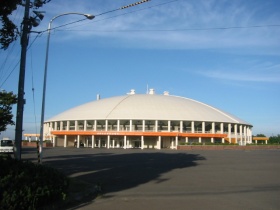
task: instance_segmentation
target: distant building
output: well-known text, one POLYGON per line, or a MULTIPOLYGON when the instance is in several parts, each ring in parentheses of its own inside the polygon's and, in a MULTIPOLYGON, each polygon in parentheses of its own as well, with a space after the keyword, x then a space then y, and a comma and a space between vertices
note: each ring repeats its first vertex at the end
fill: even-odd
POLYGON ((68 110, 46 121, 44 125, 44 140, 48 136, 53 141, 55 146, 69 147, 73 147, 75 141, 79 142, 77 146, 83 145, 94 148, 99 147, 108 148, 142 148, 140 149, 154 148, 158 149, 165 148, 176 149, 178 144, 183 143, 237 143, 243 145, 248 143, 252 143, 252 125, 232 115, 206 104, 187 98, 169 95, 168 91, 161 95, 155 94, 155 90, 151 89, 147 94, 136 94, 134 90, 126 95, 103 99, 98 96, 96 101, 93 101, 68 110))
POLYGON ((267 144, 269 139, 269 137, 253 137, 253 141, 256 143, 254 144, 263 143, 265 142, 265 144, 267 144))

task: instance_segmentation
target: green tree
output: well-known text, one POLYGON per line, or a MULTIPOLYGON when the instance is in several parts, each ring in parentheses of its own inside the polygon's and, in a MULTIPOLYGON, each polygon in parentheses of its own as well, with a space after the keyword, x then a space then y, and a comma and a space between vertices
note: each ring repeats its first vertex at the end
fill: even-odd
MULTIPOLYGON (((18 28, 15 24, 10 18, 13 12, 14 11, 19 7, 17 6, 22 6, 26 3, 25 2, 24 0, 0 0, 0 20, 1 24, 0 33, 0 41, 1 49, 7 49, 11 43, 17 39, 19 37, 20 33, 18 28)), ((31 2, 30 7, 31 8, 37 9, 50 1, 51 0, 36 0, 32 1, 29 2, 31 2)))
POLYGON ((17 96, 13 94, 13 92, 0 91, 0 96, 0 132, 5 131, 7 127, 7 125, 13 125, 15 124, 13 120, 12 121, 13 116, 12 111, 12 105, 17 103, 17 96))
POLYGON ((276 136, 271 136, 269 139, 269 143, 274 144, 280 144, 280 135, 279 134, 276 136))
POLYGON ((267 137, 263 134, 257 134, 256 137, 267 137))
POLYGON ((0 9, 0 19, 2 24, 2 28, 0 30, 0 35, 1 49, 7 49, 10 43, 17 39, 16 38, 19 34, 19 32, 16 25, 11 21, 9 17, 12 13, 13 11, 17 9, 17 5, 22 1, 20 0, 8 0, 10 1, 4 0, 0 0, 1 4, 0 9))

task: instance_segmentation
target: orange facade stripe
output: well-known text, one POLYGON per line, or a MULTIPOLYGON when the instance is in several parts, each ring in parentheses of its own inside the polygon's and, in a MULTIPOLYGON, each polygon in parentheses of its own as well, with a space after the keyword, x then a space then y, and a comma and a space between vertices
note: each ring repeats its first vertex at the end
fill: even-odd
POLYGON ((51 134, 56 135, 83 135, 108 136, 156 136, 162 136, 177 137, 175 136, 182 137, 193 137, 212 138, 223 138, 227 137, 227 134, 222 134, 202 133, 190 133, 170 132, 146 132, 138 131, 140 132, 114 131, 52 131, 51 134))
POLYGON ((267 137, 253 137, 253 140, 269 140, 269 138, 267 137))
POLYGON ((24 134, 25 137, 40 137, 40 134, 24 134))

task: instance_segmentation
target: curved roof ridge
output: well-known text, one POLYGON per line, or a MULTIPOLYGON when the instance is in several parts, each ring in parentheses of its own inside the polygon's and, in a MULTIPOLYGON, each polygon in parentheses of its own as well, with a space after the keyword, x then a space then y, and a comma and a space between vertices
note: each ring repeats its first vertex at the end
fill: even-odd
POLYGON ((193 99, 187 98, 183 96, 154 94, 155 95, 147 94, 131 94, 126 95, 111 97, 96 101, 94 101, 75 107, 57 115, 47 121, 64 120, 77 120, 84 119, 84 120, 97 119, 138 119, 172 120, 200 121, 234 123, 249 125, 251 124, 231 114, 207 104, 193 99))
POLYGON ((186 99, 193 101, 197 103, 199 103, 212 109, 218 112, 234 121, 238 123, 241 123, 239 122, 241 121, 237 120, 228 114, 224 112, 219 109, 214 107, 202 102, 189 98, 180 96, 172 95, 175 97, 186 99))
POLYGON ((132 95, 126 95, 123 99, 118 102, 106 116, 105 119, 108 119, 108 115, 109 117, 111 113, 125 100, 132 95))

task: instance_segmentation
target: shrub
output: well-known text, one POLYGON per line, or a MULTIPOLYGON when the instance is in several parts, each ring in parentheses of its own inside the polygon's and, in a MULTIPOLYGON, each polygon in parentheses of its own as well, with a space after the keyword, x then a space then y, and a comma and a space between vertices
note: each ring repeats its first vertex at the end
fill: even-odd
POLYGON ((57 170, 53 168, 42 165, 36 164, 26 161, 22 161, 16 160, 8 156, 0 156, 0 209, 5 209, 9 210, 18 209, 44 209, 43 206, 51 206, 49 205, 60 201, 65 200, 69 182, 68 178, 63 174, 57 170))

